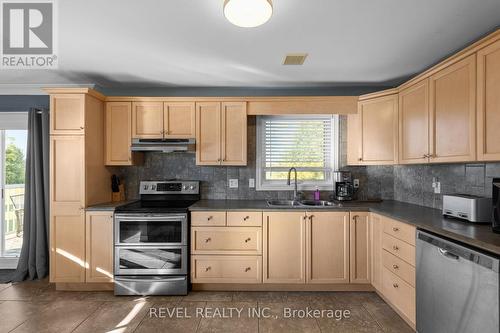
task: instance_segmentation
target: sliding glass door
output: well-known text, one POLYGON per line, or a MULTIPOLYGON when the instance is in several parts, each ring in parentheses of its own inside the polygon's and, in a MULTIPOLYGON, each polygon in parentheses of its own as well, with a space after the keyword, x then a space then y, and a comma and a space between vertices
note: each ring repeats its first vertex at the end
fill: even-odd
POLYGON ((22 246, 24 210, 25 175, 27 140, 27 121, 26 114, 22 113, 0 113, 0 126, 0 189, 1 193, 0 198, 0 268, 15 268, 22 246))

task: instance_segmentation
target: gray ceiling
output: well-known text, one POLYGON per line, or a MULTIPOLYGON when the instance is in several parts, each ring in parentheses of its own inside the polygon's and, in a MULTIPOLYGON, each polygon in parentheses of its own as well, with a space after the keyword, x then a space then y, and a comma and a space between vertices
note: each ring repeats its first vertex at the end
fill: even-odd
POLYGON ((106 88, 135 87, 202 86, 251 87, 313 87, 361 85, 382 85, 399 80, 422 70, 500 25, 500 0, 274 0, 274 15, 268 23, 258 28, 244 29, 231 25, 222 14, 223 0, 143 0, 139 1, 109 0, 74 0, 59 2, 59 70, 0 71, 0 84, 74 84, 95 83, 106 88), (305 52, 310 54, 304 66, 281 66, 283 55, 291 52, 305 52))

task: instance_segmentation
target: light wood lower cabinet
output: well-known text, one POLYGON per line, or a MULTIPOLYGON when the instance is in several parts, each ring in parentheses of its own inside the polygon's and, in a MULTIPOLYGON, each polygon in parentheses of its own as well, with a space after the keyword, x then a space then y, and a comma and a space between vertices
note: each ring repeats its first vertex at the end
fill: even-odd
POLYGON ((412 323, 415 324, 416 320, 416 297, 415 288, 393 273, 384 267, 383 270, 383 284, 382 291, 385 298, 401 313, 412 323))
POLYGON ((376 290, 381 291, 382 289, 382 248, 382 238, 384 223, 384 218, 379 215, 372 213, 370 217, 370 230, 371 252, 371 283, 375 288, 376 290))
POLYGON ((306 262, 307 268, 306 283, 321 283, 325 284, 336 283, 349 283, 349 213, 345 212, 314 212, 308 214, 306 226, 306 240, 307 258, 306 262))
POLYGON ((305 235, 306 229, 306 216, 305 212, 264 212, 263 230, 264 234, 263 271, 263 283, 305 283, 306 279, 305 269, 306 255, 305 235))
POLYGON ((86 251, 86 282, 113 282, 113 212, 87 212, 85 225, 86 233, 86 239, 85 243, 86 251))
POLYGON ((371 267, 371 261, 369 219, 370 214, 366 212, 351 212, 350 215, 350 282, 355 283, 366 284, 370 283, 371 267))
POLYGON ((191 281, 194 283, 262 283, 262 256, 223 256, 201 255, 193 255, 191 258, 191 281))
POLYGON ((240 254, 257 255, 262 254, 262 229, 259 227, 191 227, 191 253, 196 254, 240 254))
POLYGON ((382 241, 383 249, 402 259, 415 267, 415 247, 403 241, 385 233, 384 233, 382 237, 382 241))

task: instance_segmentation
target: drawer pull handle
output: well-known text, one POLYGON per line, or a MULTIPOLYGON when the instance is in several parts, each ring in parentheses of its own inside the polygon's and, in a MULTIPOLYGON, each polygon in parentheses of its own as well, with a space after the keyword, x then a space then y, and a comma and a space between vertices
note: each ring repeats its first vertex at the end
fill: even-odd
POLYGON ((245 272, 247 272, 251 270, 251 267, 246 267, 245 270, 245 272))
POLYGON ((395 227, 393 227, 393 231, 395 232, 399 231, 399 228, 395 227))
POLYGON ((251 217, 247 216, 242 219, 245 221, 246 221, 251 217))
POLYGON ((393 248, 393 250, 398 251, 399 249, 399 247, 395 245, 391 248, 393 248))
POLYGON ((398 288, 399 287, 397 283, 394 283, 393 286, 394 288, 398 288))
POLYGON ((210 237, 206 239, 205 242, 207 243, 211 241, 211 238, 210 237))
POLYGON ((245 238, 245 243, 247 243, 252 240, 251 239, 250 237, 246 239, 245 238))
POLYGON ((207 219, 207 221, 209 221, 213 219, 213 216, 209 216, 207 219))
POLYGON ((209 266, 207 267, 206 268, 206 272, 210 271, 211 269, 211 267, 209 266))
POLYGON ((399 269, 399 266, 395 264, 393 265, 393 269, 399 269))

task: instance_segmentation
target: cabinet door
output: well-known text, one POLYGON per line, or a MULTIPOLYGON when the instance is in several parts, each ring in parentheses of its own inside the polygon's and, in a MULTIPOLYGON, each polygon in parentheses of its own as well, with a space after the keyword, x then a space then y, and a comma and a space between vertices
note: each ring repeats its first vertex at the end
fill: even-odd
POLYGON ((476 63, 475 54, 450 66, 431 76, 430 83, 431 146, 431 163, 475 161, 476 157, 476 129, 475 125, 476 109, 476 63))
POLYGON ((347 165, 359 165, 362 159, 360 155, 360 137, 359 114, 348 114, 347 117, 347 165))
POLYGON ((86 261, 87 265, 86 274, 86 282, 113 282, 113 216, 112 212, 87 212, 86 217, 86 223, 85 227, 86 231, 86 261))
POLYGON ((370 255, 370 244, 369 221, 369 213, 365 212, 351 212, 350 227, 350 283, 358 283, 365 284, 370 283, 370 278, 371 272, 370 268, 371 264, 370 255))
POLYGON ((264 214, 264 234, 263 238, 264 242, 263 263, 263 283, 305 283, 305 260, 306 256, 305 235, 305 221, 306 217, 304 212, 269 212, 264 214))
POLYGON ((425 79, 399 92, 399 163, 403 164, 424 163, 428 163, 429 147, 429 80, 425 79))
POLYGON ((195 125, 195 102, 170 102, 168 103, 164 103, 164 120, 165 138, 171 138, 182 139, 195 138, 196 134, 195 133, 196 128, 195 125))
POLYGON ((349 213, 345 212, 314 212, 308 214, 306 233, 306 240, 307 258, 306 262, 307 272, 307 283, 349 283, 349 213))
POLYGON ((383 218, 376 214, 371 214, 370 219, 370 229, 371 251, 371 283, 377 290, 382 291, 382 266, 383 268, 382 259, 382 242, 383 218))
POLYGON ((163 103, 159 102, 136 102, 132 104, 132 138, 163 138, 164 132, 164 122, 163 103))
POLYGON ((221 165, 221 103, 217 102, 205 102, 203 103, 196 103, 196 165, 221 165))
POLYGON ((478 123, 477 127, 478 133, 478 160, 485 161, 489 161, 500 160, 500 127, 500 41, 481 49, 477 54, 477 94, 477 111, 478 123))
POLYGON ((397 164, 398 160, 398 95, 391 95, 358 102, 358 110, 361 139, 360 146, 360 156, 362 160, 360 164, 367 165, 387 165, 397 164))
POLYGON ((132 155, 130 147, 131 143, 132 127, 132 106, 130 102, 108 102, 106 105, 106 165, 132 165, 132 155))
POLYGON ((84 206, 85 202, 84 153, 84 136, 52 136, 50 154, 50 203, 50 282, 85 282, 85 237, 84 206))
POLYGON ((63 134, 68 135, 79 135, 84 134, 85 118, 85 94, 54 94, 50 96, 50 133, 59 135, 63 134))
POLYGON ((222 103, 222 165, 234 165, 241 166, 247 164, 247 117, 246 102, 233 102, 229 103, 222 103))

